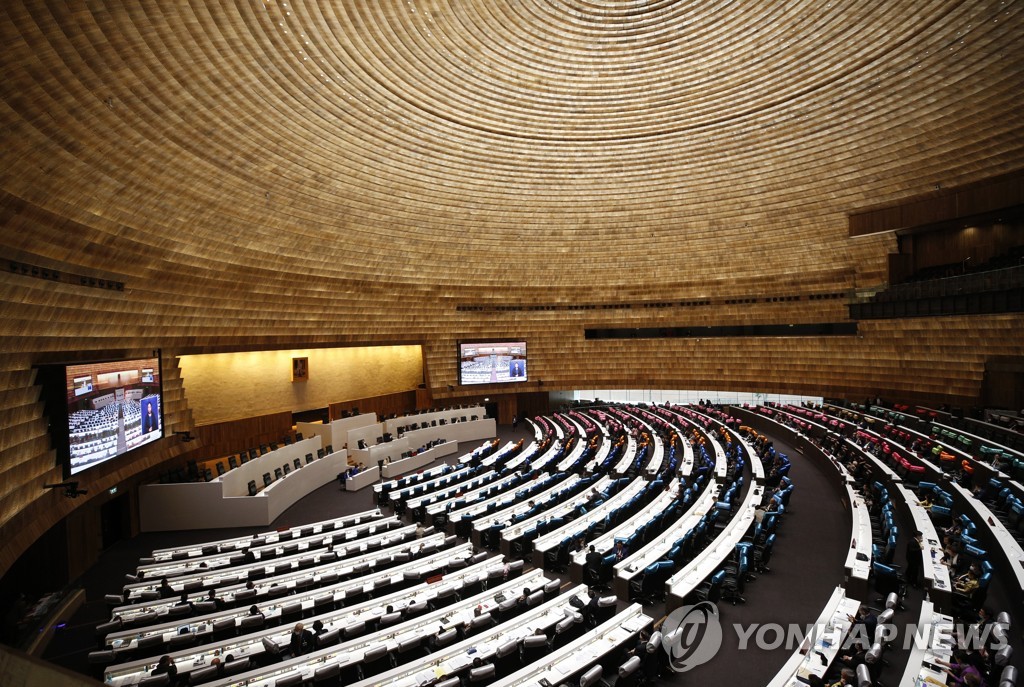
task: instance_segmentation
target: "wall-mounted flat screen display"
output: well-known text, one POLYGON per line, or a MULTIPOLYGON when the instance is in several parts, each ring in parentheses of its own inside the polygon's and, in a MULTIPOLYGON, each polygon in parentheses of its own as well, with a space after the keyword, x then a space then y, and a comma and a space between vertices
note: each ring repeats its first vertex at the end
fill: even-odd
POLYGON ((499 342, 459 342, 460 384, 465 385, 524 382, 528 380, 527 349, 526 341, 512 341, 499 342))
POLYGON ((43 386, 54 446, 67 479, 164 437, 162 389, 159 356, 150 358, 43 366, 39 373, 43 386))

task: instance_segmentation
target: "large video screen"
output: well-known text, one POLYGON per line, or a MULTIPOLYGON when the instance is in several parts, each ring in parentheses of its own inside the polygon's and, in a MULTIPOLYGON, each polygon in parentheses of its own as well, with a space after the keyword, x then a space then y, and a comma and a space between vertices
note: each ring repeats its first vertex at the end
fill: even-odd
POLYGON ((163 437, 163 410, 159 358, 67 365, 64 371, 67 411, 66 439, 68 451, 65 468, 65 476, 73 476, 163 437))
POLYGON ((459 342, 460 384, 465 385, 524 382, 528 380, 527 347, 525 340, 510 342, 459 342))

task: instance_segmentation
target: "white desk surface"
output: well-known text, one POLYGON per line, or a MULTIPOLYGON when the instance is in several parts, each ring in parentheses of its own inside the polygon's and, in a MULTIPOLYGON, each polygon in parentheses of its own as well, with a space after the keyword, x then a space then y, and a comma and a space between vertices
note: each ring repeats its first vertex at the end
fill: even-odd
POLYGON ((643 471, 649 476, 654 476, 661 470, 666 460, 666 453, 664 443, 659 434, 653 434, 654 444, 654 449, 652 455, 648 461, 646 466, 643 466, 643 471))
POLYGON ((587 440, 585 435, 582 435, 576 442, 573 448, 556 466, 556 471, 562 471, 566 470, 576 462, 587 446, 587 440))
MULTIPOLYGON (((576 485, 582 478, 574 474, 569 474, 565 479, 556 481, 547 489, 533 495, 526 502, 518 501, 513 505, 490 514, 485 517, 478 518, 473 521, 473 529, 477 531, 483 531, 494 525, 510 522, 512 517, 518 514, 529 510, 529 500, 533 500, 536 503, 543 503, 559 493, 576 485)), ((549 476, 541 475, 539 479, 545 479, 549 476)))
MULTIPOLYGON (((444 584, 421 584, 351 606, 305 619, 304 623, 308 626, 316 619, 323 621, 326 631, 341 629, 357 622, 382 615, 389 604, 400 610, 415 603, 431 601, 443 589, 463 586, 469 579, 485 576, 490 569, 501 569, 504 564, 500 557, 495 557, 444 576, 444 584)), ((181 673, 204 667, 215 657, 231 653, 237 658, 252 657, 263 653, 262 638, 270 638, 281 646, 288 645, 292 624, 265 629, 244 635, 181 650, 170 654, 181 673)), ((113 678, 113 684, 122 685, 131 684, 145 676, 147 666, 151 668, 155 657, 147 657, 121 664, 113 665, 106 669, 105 676, 113 678)), ((213 620, 235 615, 240 619, 248 614, 247 609, 237 609, 240 613, 214 616, 198 620, 197 628, 193 630, 201 639, 210 629, 213 620)), ((261 609, 269 620, 279 616, 281 606, 295 602, 295 597, 284 597, 275 601, 272 607, 261 609)), ((350 581, 345 588, 356 586, 372 587, 372 582, 350 581)), ((524 575, 524 579, 540 578, 542 571, 532 571, 524 575)), ((402 571, 391 575, 391 579, 402 579, 402 571)), ((317 597, 324 595, 324 590, 318 590, 317 597)), ((135 646, 134 638, 128 646, 135 646)), ((175 635, 173 631, 164 638, 175 635)), ((304 609, 313 607, 303 604, 304 609)))
POLYGON ((514 525, 506 527, 501 534, 502 540, 509 541, 517 539, 525 532, 531 529, 540 521, 558 517, 572 511, 578 506, 587 502, 593 490, 602 491, 612 480, 607 476, 602 476, 588 489, 574 496, 570 500, 560 503, 554 508, 542 512, 514 525))
MULTIPOLYGON (((441 627, 441 617, 448 618, 447 628, 472 620, 475 608, 479 605, 486 614, 498 608, 492 590, 460 602, 455 608, 448 607, 358 639, 236 676, 209 683, 211 687, 243 686, 256 687, 272 687, 278 678, 300 672, 306 680, 311 678, 316 668, 329 663, 348 665, 360 661, 368 648, 384 644, 391 653, 404 640, 418 638, 425 639, 441 627)), ((360 686, 382 684, 398 687, 417 685, 422 680, 416 676, 428 668, 439 668, 443 675, 459 670, 469 664, 474 656, 490 657, 503 642, 525 638, 539 627, 548 628, 576 610, 569 603, 570 595, 563 595, 521 613, 508 621, 431 654, 429 658, 412 665, 404 665, 355 684, 360 686)), ((512 581, 512 594, 521 586, 521 578, 512 581)), ((581 586, 571 593, 585 594, 585 587, 581 586)))
POLYGON ((860 602, 845 596, 845 589, 837 586, 821 614, 802 644, 800 650, 794 652, 768 685, 768 687, 801 687, 807 683, 799 679, 814 675, 822 677, 837 655, 852 624, 848 617, 855 615, 860 606, 860 602), (825 656, 826 662, 822 661, 821 656, 825 656))
MULTIPOLYGON (((498 474, 493 470, 486 470, 478 473, 469 480, 453 482, 453 481, 437 484, 434 488, 426 490, 422 495, 411 497, 406 500, 406 508, 411 510, 426 506, 430 506, 446 500, 461 491, 470 490, 475 490, 489 480, 493 480, 498 474)), ((434 508, 431 514, 443 511, 443 508, 434 508)), ((457 475, 462 476, 464 471, 459 470, 457 475)))
POLYGON ((713 478, 699 497, 683 515, 654 539, 622 561, 617 562, 614 566, 616 576, 625 579, 631 579, 649 565, 659 560, 670 550, 673 543, 696 526, 702 517, 715 507, 719 490, 716 482, 713 478))
POLYGON ((397 479, 393 479, 374 485, 374 491, 379 493, 386 487, 393 492, 391 498, 402 498, 416 488, 436 483, 446 476, 461 473, 469 469, 468 466, 446 473, 447 465, 439 465, 413 476, 397 479), (399 485, 403 478, 406 482, 399 485))
POLYGON ((572 555, 572 561, 581 566, 585 566, 590 546, 594 546, 597 552, 606 555, 613 552, 616 538, 627 537, 657 514, 662 512, 676 499, 678 492, 678 479, 673 479, 669 484, 669 489, 661 491, 654 500, 622 523, 589 542, 587 546, 572 555))
POLYGON ((465 442, 481 441, 494 438, 497 431, 497 426, 494 418, 484 418, 473 421, 448 423, 441 425, 407 431, 403 435, 412 446, 424 445, 438 439, 443 439, 448 441, 465 442))
POLYGON ((374 465, 365 469, 356 475, 347 477, 345 483, 346 491, 357 491, 371 485, 380 479, 380 471, 378 466, 374 465))
MULTIPOLYGON (((232 550, 221 553, 175 560, 167 559, 148 564, 138 566, 137 571, 144 572, 147 579, 158 579, 165 576, 170 578, 194 572, 207 572, 231 566, 230 558, 241 554, 241 550, 232 550)), ((335 530, 328 532, 315 532, 305 537, 297 537, 281 542, 277 537, 272 541, 266 541, 249 549, 258 560, 264 559, 268 553, 283 554, 284 546, 297 545, 295 553, 315 551, 322 552, 338 534, 348 538, 354 539, 359 528, 348 530, 335 530)), ((382 532, 401 525, 396 515, 375 520, 366 526, 370 528, 369 533, 382 532)), ((250 544, 261 540, 248 539, 250 544)))
POLYGON ((541 685, 543 681, 551 685, 563 684, 572 676, 593 665, 616 648, 627 643, 643 629, 652 623, 653 619, 644 614, 641 604, 632 604, 609 620, 545 657, 504 678, 492 683, 492 687, 518 687, 528 685, 541 685))
POLYGON ((848 502, 851 507, 852 526, 851 535, 851 543, 845 566, 848 577, 867 580, 871 570, 872 548, 872 531, 868 509, 863 499, 853 489, 848 482, 845 486, 848 502), (858 553, 866 557, 866 560, 857 560, 858 553))
POLYGON ((386 463, 383 467, 383 477, 390 479, 414 471, 429 464, 441 457, 455 453, 457 449, 457 442, 448 441, 417 454, 406 458, 393 459, 390 463, 386 463))
POLYGON ((223 496, 248 496, 248 481, 255 480, 258 485, 262 485, 262 475, 266 472, 274 473, 274 469, 287 463, 291 467, 295 458, 300 458, 305 465, 305 454, 312 453, 315 457, 318 449, 323 448, 320 436, 314 436, 291 444, 282 446, 234 468, 210 481, 223 483, 223 496))
POLYGON ((951 489, 959 493, 975 511, 985 526, 989 528, 1008 560, 1020 587, 1024 589, 1024 550, 1002 522, 991 511, 983 502, 973 497, 969 490, 955 483, 950 483, 951 489))
MULTIPOLYGON (((485 489, 479 491, 487 492, 481 494, 484 498, 476 500, 457 510, 453 510, 448 513, 448 522, 460 522, 466 515, 476 520, 476 516, 484 515, 488 507, 492 504, 497 508, 503 508, 517 500, 517 492, 521 489, 527 488, 532 482, 522 482, 514 489, 509 485, 518 475, 511 475, 497 482, 487 485, 485 489)), ((428 514, 433 515, 444 511, 447 501, 429 506, 427 510, 428 514)), ((539 479, 545 480, 551 477, 545 471, 539 474, 539 479)), ((458 500, 467 496, 453 497, 458 500)))
POLYGON ((952 593, 952 587, 947 566, 941 562, 944 555, 941 538, 925 509, 917 504, 918 500, 916 495, 901 484, 898 488, 906 502, 914 521, 914 527, 923 533, 922 544, 922 570, 925 587, 952 593))
POLYGON ((641 491, 647 483, 644 479, 639 477, 633 480, 617 493, 599 506, 590 510, 585 514, 542 536, 534 541, 534 551, 542 553, 556 546, 571 532, 578 532, 584 530, 592 523, 601 520, 641 491))
POLYGON ((916 633, 905 670, 898 687, 926 687, 930 685, 945 685, 948 677, 934 661, 937 659, 950 663, 954 644, 953 632, 954 622, 952 617, 935 611, 933 604, 926 599, 922 605, 916 633))
POLYGON ((685 597, 705 579, 732 554, 735 545, 741 541, 747 529, 754 520, 754 510, 761 500, 765 488, 760 485, 751 485, 740 507, 719 535, 685 567, 666 580, 666 589, 668 593, 681 599, 685 597))
POLYGON ((730 430, 735 439, 740 442, 745 454, 747 462, 751 467, 753 478, 758 483, 763 482, 765 477, 764 468, 761 460, 751 444, 737 432, 730 430))
POLYGON ((613 447, 613 443, 608 435, 605 434, 594 458, 588 462, 585 468, 587 472, 594 472, 598 465, 602 464, 607 458, 613 447))
POLYGON ((683 455, 678 470, 679 474, 683 476, 688 476, 692 474, 694 463, 694 451, 688 439, 682 431, 678 428, 675 430, 680 441, 680 444, 683 448, 683 455))
MULTIPOLYGON (((253 582, 257 589, 268 588, 274 583, 287 586, 292 585, 297 580, 311 575, 315 578, 323 573, 347 571, 359 563, 390 555, 417 544, 427 545, 432 544, 443 545, 445 535, 439 532, 412 542, 397 543, 392 550, 382 548, 359 556, 325 562, 320 562, 320 555, 316 555, 317 564, 310 568, 292 568, 287 572, 263 578, 253 582)), ((228 600, 232 599, 235 592, 245 590, 248 571, 252 569, 267 569, 282 563, 292 563, 306 556, 299 555, 251 563, 241 566, 189 576, 189 580, 198 579, 202 584, 212 583, 218 594, 228 600), (226 586, 216 586, 225 578, 238 580, 226 586)), ((121 615, 128 619, 145 612, 167 608, 177 602, 178 598, 168 598, 116 608, 111 612, 115 617, 121 615)), ((356 541, 361 550, 365 550, 366 543, 383 538, 396 538, 400 530, 393 530, 377 536, 356 541)), ((158 579, 126 586, 132 590, 157 589, 158 579)), ((181 584, 177 584, 177 592, 180 596, 181 584)), ((172 587, 180 580, 175 578, 172 587)), ((410 526, 414 531, 416 526, 410 526)), ((202 595, 197 591, 196 596, 202 595)))
POLYGON ((384 424, 387 431, 393 434, 397 434, 397 429, 414 424, 418 429, 421 424, 425 422, 429 425, 431 421, 444 419, 448 423, 465 416, 468 420, 474 415, 481 419, 486 413, 486 409, 480 405, 463 408, 429 411, 385 420, 384 424))
POLYGON ((437 514, 446 512, 449 502, 463 501, 467 504, 456 510, 448 511, 448 521, 459 521, 464 514, 472 514, 476 508, 485 508, 489 503, 498 501, 509 496, 509 485, 520 476, 516 473, 511 473, 501 479, 487 483, 452 496, 442 501, 429 505, 426 510, 427 514, 432 516, 437 514))
MULTIPOLYGON (((312 528, 314 534, 322 533, 325 525, 334 524, 334 528, 329 531, 331 535, 344 532, 344 528, 366 522, 383 519, 383 515, 378 508, 360 513, 289 528, 283 531, 290 532, 294 535, 306 528, 312 528)), ((156 560, 170 560, 174 553, 186 552, 191 556, 202 556, 202 549, 207 546, 232 546, 236 548, 231 553, 239 553, 238 548, 247 547, 253 540, 252 536, 245 536, 211 541, 189 546, 154 549, 151 556, 156 560)), ((273 530, 259 536, 268 544, 279 542, 282 531, 273 530)))
POLYGON ((625 474, 635 458, 638 447, 636 440, 631 434, 627 438, 627 444, 622 456, 611 471, 613 474, 620 475, 625 474))

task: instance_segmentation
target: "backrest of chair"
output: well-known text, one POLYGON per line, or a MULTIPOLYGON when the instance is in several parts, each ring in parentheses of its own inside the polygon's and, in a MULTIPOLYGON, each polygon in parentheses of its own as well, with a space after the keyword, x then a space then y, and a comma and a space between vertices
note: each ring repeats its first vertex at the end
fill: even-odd
POLYGON ((531 593, 527 598, 527 607, 534 607, 538 605, 543 602, 544 596, 543 590, 539 590, 531 593))
POLYGON ((460 687, 461 681, 459 677, 454 677, 448 679, 441 682, 435 683, 434 687, 460 687))
POLYGON ((339 629, 335 629, 323 633, 317 636, 315 640, 315 645, 319 648, 335 644, 340 640, 341 631, 339 629))
POLYGON ((337 662, 317 668, 314 672, 313 679, 313 683, 337 679, 340 677, 341 667, 337 662))
POLYGON ((619 667, 618 672, 619 679, 625 679, 637 671, 641 664, 641 660, 640 656, 634 655, 619 667))
POLYGON ((233 661, 223 663, 223 674, 226 676, 247 672, 251 667, 249 658, 244 658, 233 661))
POLYGON ((239 628, 243 633, 263 626, 265 622, 265 618, 261 615, 257 616, 244 616, 239 622, 239 628))
POLYGON ((457 631, 453 628, 449 628, 435 637, 434 642, 435 647, 443 647, 455 641, 458 635, 457 631))
POLYGON ((398 653, 402 654, 417 648, 421 645, 422 639, 420 636, 415 636, 404 640, 399 643, 398 649, 398 653))
POLYGON ((280 647, 272 639, 268 637, 264 637, 262 640, 262 644, 266 653, 271 656, 277 656, 280 652, 280 647))
POLYGON ((220 667, 211 665, 200 669, 191 671, 188 676, 189 684, 194 685, 211 681, 218 677, 220 667))
POLYGON ((516 652, 518 648, 518 641, 514 640, 510 640, 498 646, 495 652, 496 657, 502 658, 516 652))
POLYGON ((302 673, 294 673, 277 679, 274 683, 274 687, 294 687, 301 684, 303 680, 303 676, 302 673))
POLYGON ((366 626, 365 622, 358 622, 346 626, 343 631, 345 639, 350 639, 366 632, 366 626))
POLYGON ((858 687, 871 687, 873 683, 869 670, 866 664, 859 664, 856 669, 856 678, 858 687))
POLYGON ((581 677, 579 683, 580 687, 591 687, 599 682, 602 676, 603 670, 601 665, 595 665, 586 671, 581 677))
POLYGON ((387 653, 387 647, 383 645, 378 645, 368 649, 364 652, 363 663, 371 663, 383 659, 387 653))
POLYGON ((575 624, 573 617, 566 617, 561 620, 556 624, 555 629, 555 634, 557 635, 565 633, 572 629, 575 624))
POLYGON ((535 649, 547 646, 547 639, 546 635, 540 634, 535 634, 528 636, 522 640, 523 648, 526 649, 535 649))
POLYGON ((222 618, 224 619, 219 619, 214 622, 212 628, 212 632, 216 634, 219 633, 223 633, 234 629, 236 624, 234 618, 222 618))
POLYGON ((379 627, 385 627, 396 623, 400 621, 402 617, 401 612, 394 612, 390 613, 387 613, 380 618, 379 623, 379 627))
POLYGON ((109 649, 90 651, 88 657, 88 663, 93 664, 108 665, 114 663, 115 659, 115 652, 109 649))
POLYGON ((492 664, 487 664, 470 669, 469 680, 471 683, 476 682, 480 682, 492 679, 495 675, 495 666, 492 664))
POLYGON ((493 624, 493 618, 490 613, 484 613, 475 617, 474 617, 470 624, 470 631, 476 631, 488 627, 493 624))
POLYGON ((662 632, 660 630, 652 633, 648 640, 646 647, 647 654, 653 653, 658 650, 661 646, 663 638, 662 632))

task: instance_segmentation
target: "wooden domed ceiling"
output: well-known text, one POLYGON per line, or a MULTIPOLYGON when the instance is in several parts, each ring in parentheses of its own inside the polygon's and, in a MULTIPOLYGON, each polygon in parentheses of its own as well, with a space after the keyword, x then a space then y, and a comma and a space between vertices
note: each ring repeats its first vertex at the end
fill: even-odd
MULTIPOLYGON (((569 289, 587 284, 686 283, 724 274, 742 278, 824 272, 844 287, 862 256, 846 235, 846 212, 1015 169, 1021 165, 1021 3, 1006 1, 692 3, 663 0, 492 0, 152 2, 5 2, 0 27, 3 42, 2 189, 6 207, 32 207, 43 234, 5 229, 2 243, 17 252, 152 280, 155 291, 183 265, 193 285, 205 275, 245 279, 246 269, 412 285, 440 283, 455 288, 523 284, 569 289)), ((885 261, 881 252, 859 268, 877 276, 885 261)))

